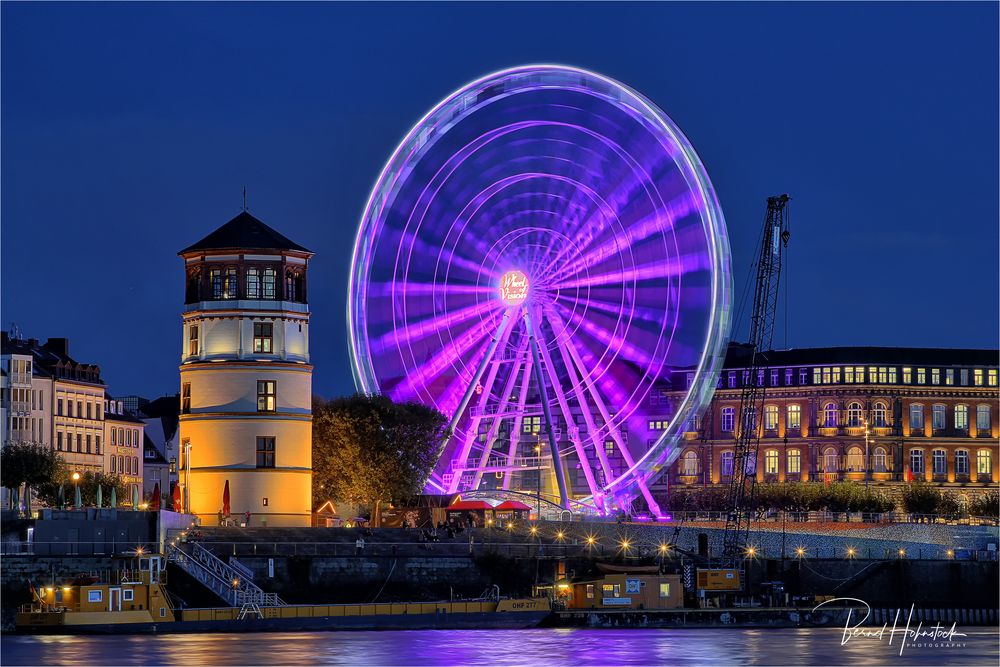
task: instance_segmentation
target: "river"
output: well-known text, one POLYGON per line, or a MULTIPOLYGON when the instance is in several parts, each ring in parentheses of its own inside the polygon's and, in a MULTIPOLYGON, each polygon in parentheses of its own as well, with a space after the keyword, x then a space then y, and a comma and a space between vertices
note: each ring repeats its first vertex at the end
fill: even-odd
POLYGON ((717 667, 733 665, 994 665, 1000 660, 997 628, 959 628, 966 636, 928 646, 926 640, 906 646, 899 655, 900 635, 888 646, 888 632, 883 640, 855 638, 842 645, 842 630, 828 629, 549 629, 513 630, 365 631, 233 634, 179 634, 144 636, 3 636, 0 645, 3 665, 297 665, 417 665, 421 666, 584 665, 661 665, 665 666, 710 665, 717 667))

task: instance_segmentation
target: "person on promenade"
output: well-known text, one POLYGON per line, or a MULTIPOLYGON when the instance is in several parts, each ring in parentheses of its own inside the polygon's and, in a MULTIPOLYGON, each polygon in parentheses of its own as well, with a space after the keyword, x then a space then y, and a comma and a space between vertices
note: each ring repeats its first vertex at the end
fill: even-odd
POLYGON ((248 509, 245 513, 245 527, 250 527, 251 513, 248 509))
POLYGON ((358 556, 362 555, 365 545, 363 537, 359 536, 356 541, 356 555, 358 556))

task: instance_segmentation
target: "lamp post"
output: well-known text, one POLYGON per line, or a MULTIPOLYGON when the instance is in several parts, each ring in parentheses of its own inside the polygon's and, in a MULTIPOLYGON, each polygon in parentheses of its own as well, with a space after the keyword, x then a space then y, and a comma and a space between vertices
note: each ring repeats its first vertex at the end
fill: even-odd
POLYGON ((867 492, 869 485, 870 475, 871 469, 871 465, 869 451, 869 429, 868 420, 866 419, 864 423, 865 449, 865 487, 867 492))
POLYGON ((80 500, 79 481, 81 476, 79 472, 73 472, 71 477, 74 483, 74 504, 78 510, 81 504, 79 498, 80 500))
POLYGON ((538 437, 538 441, 534 449, 536 456, 537 475, 536 480, 536 501, 537 505, 536 516, 536 521, 541 521, 540 510, 540 494, 542 479, 542 471, 540 463, 541 441, 541 436, 539 432, 538 437))

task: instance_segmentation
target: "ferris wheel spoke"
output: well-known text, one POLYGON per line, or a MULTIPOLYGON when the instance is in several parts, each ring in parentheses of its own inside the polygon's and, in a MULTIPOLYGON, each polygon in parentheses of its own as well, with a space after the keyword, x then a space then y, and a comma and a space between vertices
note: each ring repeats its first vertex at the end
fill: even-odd
MULTIPOLYGON (((508 462, 514 461, 522 433, 522 427, 526 409, 528 392, 533 374, 533 360, 531 355, 526 354, 524 362, 524 369, 519 389, 517 403, 517 410, 514 417, 508 450, 508 462)), ((503 490, 509 490, 512 480, 512 473, 508 472, 505 476, 502 486, 503 490)), ((524 341, 527 342, 527 336, 524 341)))
POLYGON ((483 301, 457 310, 421 320, 400 328, 395 328, 371 342, 372 351, 377 353, 411 344, 422 339, 462 325, 491 311, 497 311, 497 305, 491 301, 483 301))
POLYGON ((692 272, 704 270, 708 268, 705 258, 696 256, 688 256, 683 258, 654 259, 644 264, 597 274, 591 274, 575 279, 566 280, 547 285, 548 289, 556 289, 560 290, 610 285, 626 285, 640 283, 653 280, 670 279, 692 272))
POLYGON ((545 339, 542 332, 540 312, 536 310, 536 321, 540 324, 536 327, 535 334, 538 345, 538 349, 543 361, 542 367, 547 373, 563 418, 566 424, 567 435, 573 444, 580 464, 592 495, 598 489, 594 477, 592 467, 581 442, 573 414, 570 408, 561 383, 551 359, 545 339))
MULTIPOLYGON (((486 382, 480 386, 478 376, 472 380, 471 392, 479 391, 479 398, 477 402, 477 410, 472 411, 458 454, 454 459, 464 471, 474 439, 476 438, 483 408, 487 405, 488 400, 492 393, 493 386, 500 368, 499 364, 493 363, 486 374, 486 382)), ((495 344, 491 344, 488 348, 483 363, 488 365, 495 361, 496 350, 504 348, 508 340, 513 327, 507 323, 510 316, 509 311, 504 317, 499 333, 495 337, 495 344)), ((453 478, 449 493, 457 490, 460 478, 453 478)), ((457 413, 453 422, 457 424, 462 415, 457 413)), ((464 412, 464 407, 459 409, 464 412)))
POLYGON ((593 321, 585 321, 580 314, 557 303, 553 305, 558 311, 566 316, 569 322, 577 326, 576 331, 581 331, 596 341, 606 353, 613 354, 612 358, 620 358, 640 365, 649 366, 655 365, 656 361, 653 356, 641 350, 625 338, 628 328, 627 323, 622 332, 616 331, 610 331, 593 321))

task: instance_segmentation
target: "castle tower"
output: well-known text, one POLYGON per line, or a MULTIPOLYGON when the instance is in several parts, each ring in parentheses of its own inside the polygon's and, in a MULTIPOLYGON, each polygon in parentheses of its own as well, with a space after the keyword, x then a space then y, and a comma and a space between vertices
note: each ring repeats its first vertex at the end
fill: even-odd
POLYGON ((214 232, 178 253, 185 261, 186 284, 180 376, 181 382, 180 439, 182 462, 180 478, 185 509, 199 516, 205 525, 215 525, 228 480, 231 515, 241 521, 246 511, 252 512, 251 526, 309 526, 311 522, 311 373, 308 342, 307 268, 313 254, 244 211, 214 232))

